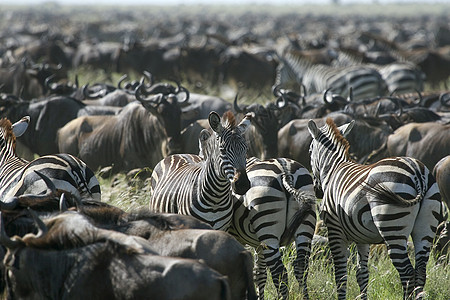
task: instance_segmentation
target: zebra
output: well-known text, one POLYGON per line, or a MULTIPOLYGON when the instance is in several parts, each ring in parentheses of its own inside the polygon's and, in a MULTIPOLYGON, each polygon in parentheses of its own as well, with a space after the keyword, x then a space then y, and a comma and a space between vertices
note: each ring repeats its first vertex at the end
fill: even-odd
MULTIPOLYGON (((308 297, 306 282, 308 261, 311 250, 311 241, 314 234, 316 219, 316 214, 314 208, 315 198, 313 190, 312 178, 308 170, 296 161, 286 158, 280 158, 264 160, 251 156, 247 161, 246 171, 251 184, 250 189, 243 195, 233 194, 233 216, 228 232, 244 245, 250 245, 257 251, 257 257, 255 271, 255 281, 258 287, 259 298, 264 300, 264 292, 267 279, 267 266, 270 269, 273 281, 283 299, 288 299, 287 274, 281 258, 280 247, 289 245, 294 239, 296 246, 297 256, 294 263, 294 270, 295 276, 303 290, 304 298, 308 297)), ((199 139, 200 156, 208 158, 211 154, 207 146, 208 140, 211 134, 204 130, 199 139)))
POLYGON ((280 251, 280 247, 288 245, 295 241, 297 257, 294 262, 294 270, 295 276, 303 291, 304 298, 308 297, 306 282, 307 278, 307 269, 311 247, 311 241, 314 233, 316 221, 315 200, 313 189, 312 178, 308 170, 296 161, 286 158, 281 158, 262 160, 252 157, 247 160, 247 173, 251 186, 247 193, 243 195, 233 194, 233 216, 230 228, 228 232, 237 238, 242 244, 252 246, 256 251, 255 279, 260 299, 264 299, 264 292, 267 279, 267 268, 271 273, 273 282, 278 292, 284 299, 288 299, 287 274, 280 251))
POLYGON ((41 156, 31 161, 28 161, 17 156, 15 149, 16 145, 16 138, 22 135, 26 130, 30 121, 30 116, 25 116, 20 120, 13 124, 6 118, 0 119, 0 201, 7 202, 15 196, 26 194, 41 194, 47 192, 47 185, 43 179, 38 175, 37 171, 52 180, 56 188, 67 192, 77 199, 88 199, 100 200, 101 196, 101 191, 99 183, 92 170, 87 167, 85 163, 78 158, 68 154, 58 154, 41 156))
POLYGON ((443 217, 444 211, 438 187, 432 174, 420 160, 409 157, 397 157, 384 159, 372 165, 360 165, 351 160, 348 150, 349 144, 346 137, 354 125, 354 120, 337 128, 332 119, 328 118, 325 125, 319 128, 312 119, 308 124, 308 129, 313 139, 310 146, 311 164, 315 188, 322 198, 320 215, 328 230, 328 236, 335 269, 335 279, 337 286, 338 299, 345 299, 346 295, 348 244, 355 243, 357 250, 357 280, 363 299, 367 299, 369 245, 385 243, 390 257, 400 276, 403 289, 404 298, 422 294, 426 276, 426 265, 428 261, 433 239, 439 222, 443 217), (408 257, 407 241, 411 234, 415 250, 415 270, 408 257))
POLYGON ((423 91, 426 77, 425 73, 420 70, 414 63, 406 61, 404 58, 384 65, 379 65, 371 63, 364 63, 364 54, 351 49, 340 48, 336 58, 333 62, 333 66, 340 67, 355 65, 364 65, 378 70, 387 87, 387 92, 391 94, 404 94, 412 92, 419 92, 423 91))
POLYGON ((426 79, 426 75, 418 67, 411 63, 405 62, 395 62, 382 66, 378 66, 378 69, 388 88, 389 94, 404 94, 412 92, 422 92, 424 89, 424 83, 426 79))
POLYGON ((151 197, 149 205, 150 209, 159 212, 165 212, 191 215, 207 223, 217 230, 226 230, 230 225, 232 214, 232 204, 230 186, 236 194, 243 194, 249 189, 250 185, 246 172, 246 155, 248 147, 244 135, 245 131, 250 125, 251 115, 247 114, 238 125, 233 114, 229 111, 222 116, 222 122, 218 113, 213 111, 208 118, 209 124, 213 132, 213 138, 208 138, 207 129, 202 130, 199 138, 204 141, 203 151, 210 155, 181 154, 168 156, 159 162, 154 168, 151 179, 151 197))
POLYGON ((330 89, 334 94, 338 94, 345 98, 349 96, 349 91, 352 87, 353 99, 356 100, 384 95, 387 93, 387 87, 381 75, 378 70, 367 65, 360 64, 338 67, 340 66, 332 66, 321 64, 313 64, 299 54, 292 51, 286 50, 284 54, 280 59, 280 63, 277 68, 277 73, 274 86, 284 86, 291 81, 304 85, 305 89, 308 94, 317 93, 330 89))

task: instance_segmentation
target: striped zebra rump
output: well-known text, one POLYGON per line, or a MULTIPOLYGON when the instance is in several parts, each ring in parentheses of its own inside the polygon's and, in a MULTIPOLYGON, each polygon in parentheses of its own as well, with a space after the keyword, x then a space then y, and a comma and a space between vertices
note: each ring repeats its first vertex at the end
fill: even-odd
POLYGON ((323 193, 321 215, 327 227, 330 247, 335 267, 335 278, 338 289, 338 299, 345 299, 346 295, 348 244, 353 242, 357 244, 358 256, 357 280, 363 299, 367 299, 369 244, 385 243, 392 262, 399 273, 405 299, 421 294, 426 281, 426 266, 438 225, 443 219, 444 210, 438 186, 430 170, 419 160, 409 157, 394 157, 381 160, 371 165, 361 165, 351 160, 348 152, 349 144, 345 138, 352 128, 355 121, 337 127, 331 119, 327 119, 326 124, 319 129, 312 119, 308 124, 308 129, 313 139, 310 148, 311 164, 316 188, 321 189, 323 193), (415 267, 411 264, 407 250, 407 243, 410 235, 413 241, 415 252, 415 267))
POLYGON ((242 243, 252 246, 257 252, 257 260, 255 268, 256 283, 260 297, 262 300, 267 278, 267 269, 271 271, 272 279, 283 300, 288 298, 288 290, 283 282, 287 282, 287 274, 281 258, 280 247, 290 245, 294 240, 297 254, 297 258, 294 262, 294 270, 295 276, 306 297, 307 293, 306 281, 308 261, 311 248, 311 241, 314 233, 316 221, 315 206, 315 199, 311 175, 308 170, 296 161, 285 158, 262 160, 251 158, 247 162, 247 175, 252 186, 244 196, 234 195, 233 218, 229 232, 242 243))
POLYGON ((345 98, 349 98, 349 90, 352 89, 353 100, 357 100, 375 97, 386 94, 387 88, 385 83, 380 73, 374 68, 363 65, 352 65, 354 66, 341 67, 315 66, 311 67, 306 73, 304 77, 304 83, 307 88, 309 87, 309 93, 317 92, 321 92, 328 89, 333 93, 340 95, 345 98))
POLYGON ((345 98, 349 97, 349 91, 351 87, 353 91, 353 99, 357 100, 384 95, 387 93, 387 86, 378 70, 376 68, 361 64, 357 64, 346 66, 332 66, 320 64, 312 64, 302 57, 297 56, 289 52, 287 52, 282 59, 282 63, 277 70, 276 85, 284 87, 285 82, 282 80, 288 80, 291 82, 297 82, 303 84, 306 89, 307 94, 320 93, 328 89, 334 94, 338 94, 345 98))
POLYGON ((19 169, 5 177, 6 180, 1 183, 0 194, 3 199, 17 195, 30 194, 41 194, 46 192, 47 186, 40 176, 33 171, 37 170, 52 180, 56 188, 67 192, 77 199, 88 199, 101 200, 101 192, 100 185, 92 170, 87 167, 85 163, 76 157, 69 154, 57 154, 43 156, 25 164, 19 169))
POLYGON ((34 171, 38 171, 51 180, 56 188, 67 192, 77 199, 88 199, 101 200, 101 192, 99 183, 92 170, 88 168, 86 164, 78 158, 68 154, 59 154, 42 156, 30 162, 24 160, 18 157, 15 152, 15 141, 16 137, 24 133, 29 123, 29 117, 25 117, 13 124, 8 120, 4 119, 0 120, 0 140, 1 144, 0 151, 1 155, 0 168, 0 201, 6 201, 11 197, 24 194, 42 194, 46 192, 48 188, 46 182, 34 171))
POLYGON ((419 92, 423 91, 425 79, 426 75, 416 66, 410 63, 392 63, 385 66, 378 67, 380 73, 388 88, 389 93, 392 94, 392 93, 401 94, 415 92, 419 91, 419 92))

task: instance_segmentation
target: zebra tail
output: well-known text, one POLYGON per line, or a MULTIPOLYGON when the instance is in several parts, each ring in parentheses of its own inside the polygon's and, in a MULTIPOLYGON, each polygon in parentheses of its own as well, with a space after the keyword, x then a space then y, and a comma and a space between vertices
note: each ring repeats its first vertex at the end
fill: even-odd
POLYGON ((281 245, 287 245, 293 240, 295 232, 309 214, 314 213, 315 202, 316 200, 315 196, 313 192, 297 190, 292 185, 292 176, 283 174, 282 177, 282 182, 284 187, 295 199, 299 204, 299 208, 291 219, 286 229, 282 235, 280 239, 281 245))
POLYGON ((415 205, 423 200, 425 192, 424 190, 418 193, 416 197, 412 199, 406 199, 402 197, 387 187, 381 182, 375 182, 374 184, 370 184, 366 182, 362 181, 361 183, 362 189, 368 193, 376 197, 376 201, 381 203, 398 205, 404 207, 410 207, 415 205))

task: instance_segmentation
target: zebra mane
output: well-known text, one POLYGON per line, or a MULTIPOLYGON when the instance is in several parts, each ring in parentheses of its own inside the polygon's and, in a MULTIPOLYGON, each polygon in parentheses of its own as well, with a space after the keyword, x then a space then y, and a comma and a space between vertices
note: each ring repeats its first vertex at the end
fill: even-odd
POLYGON ((228 129, 232 129, 236 127, 236 119, 233 113, 229 110, 225 112, 222 117, 222 125, 223 127, 228 129))
POLYGON ((1 127, 4 131, 4 139, 6 140, 13 139, 13 143, 15 144, 15 136, 12 129, 12 124, 10 120, 6 118, 2 118, 1 120, 0 118, 0 129, 1 127))
POLYGON ((349 143, 341 133, 339 129, 335 123, 334 122, 332 118, 327 118, 326 121, 327 126, 328 124, 329 131, 335 138, 336 143, 341 145, 343 146, 345 150, 345 154, 348 159, 350 157, 349 153, 349 149, 350 145, 349 143))

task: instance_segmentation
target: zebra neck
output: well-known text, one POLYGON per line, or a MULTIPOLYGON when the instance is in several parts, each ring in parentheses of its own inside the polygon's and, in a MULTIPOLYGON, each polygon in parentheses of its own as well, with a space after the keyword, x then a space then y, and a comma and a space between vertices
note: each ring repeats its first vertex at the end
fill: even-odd
POLYGON ((1 177, 6 173, 22 168, 28 162, 16 156, 3 156, 2 154, 2 157, 0 161, 0 177, 1 177))
POLYGON ((220 171, 220 166, 219 162, 212 160, 208 160, 205 168, 201 178, 203 178, 201 186, 201 194, 204 196, 200 198, 210 199, 208 200, 215 203, 221 203, 229 197, 230 183, 226 176, 220 171))
POLYGON ((342 147, 338 147, 333 151, 328 151, 328 153, 324 153, 319 161, 319 176, 322 183, 322 187, 327 185, 330 175, 331 174, 335 173, 335 171, 339 169, 341 164, 348 162, 353 162, 348 156, 345 149, 342 147))

